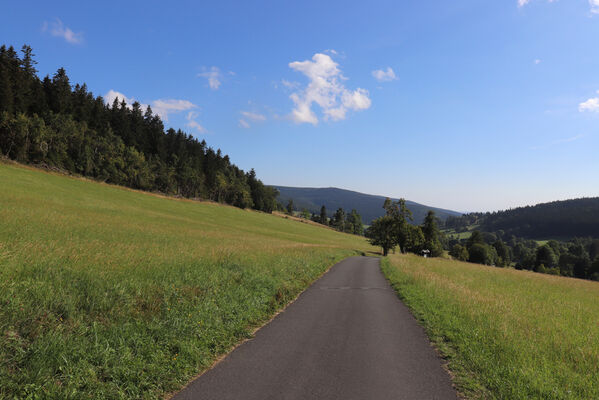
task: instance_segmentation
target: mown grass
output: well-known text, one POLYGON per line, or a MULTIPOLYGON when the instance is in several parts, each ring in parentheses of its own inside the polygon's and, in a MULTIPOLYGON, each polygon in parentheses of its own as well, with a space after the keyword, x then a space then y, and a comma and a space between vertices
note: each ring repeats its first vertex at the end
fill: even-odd
POLYGON ((508 269, 501 269, 447 260, 427 259, 409 255, 396 255, 382 261, 383 271, 400 296, 422 323, 433 341, 447 358, 458 388, 469 398, 536 399, 599 399, 599 283, 508 269))
POLYGON ((99 398, 159 398, 177 389, 263 323, 339 259, 372 248, 361 238, 274 216, 215 204, 171 199, 12 165, 0 164, 0 398, 62 399, 99 398))

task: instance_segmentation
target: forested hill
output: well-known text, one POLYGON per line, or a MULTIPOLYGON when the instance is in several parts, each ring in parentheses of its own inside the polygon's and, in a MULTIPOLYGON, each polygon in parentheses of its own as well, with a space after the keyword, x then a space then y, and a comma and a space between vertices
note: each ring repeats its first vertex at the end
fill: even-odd
POLYGON ((479 213, 469 214, 459 218, 451 218, 446 221, 447 227, 460 229, 464 226, 475 224, 480 224, 478 229, 488 232, 497 232, 502 231, 506 234, 533 239, 567 239, 575 237, 592 237, 599 238, 599 197, 593 198, 584 198, 546 203, 503 211, 483 214, 479 213))
POLYGON ((253 170, 247 173, 231 163, 228 156, 207 146, 206 142, 198 140, 180 130, 165 129, 162 120, 148 107, 144 111, 138 102, 131 105, 117 99, 109 106, 102 97, 93 95, 83 83, 72 86, 65 70, 61 68, 51 77, 38 78, 33 52, 29 46, 22 46, 22 57, 11 47, 1 46, 0 51, 0 155, 17 161, 52 167, 119 185, 193 198, 202 198, 230 204, 243 208, 249 207, 268 212, 276 206, 276 190, 261 184, 253 170))
MULTIPOLYGON (((323 204, 326 208, 330 216, 339 208, 346 210, 356 209, 366 224, 370 224, 371 221, 385 214, 383 206, 386 197, 366 194, 353 191, 335 188, 303 188, 279 186, 272 186, 279 191, 279 200, 283 205, 287 204, 288 200, 292 198, 296 208, 300 210, 305 209, 313 213, 318 214, 323 204)), ((440 219, 443 220, 450 216, 459 216, 461 213, 449 210, 426 206, 412 201, 405 201, 408 207, 412 213, 414 218, 413 223, 421 224, 429 210, 433 210, 440 219)))

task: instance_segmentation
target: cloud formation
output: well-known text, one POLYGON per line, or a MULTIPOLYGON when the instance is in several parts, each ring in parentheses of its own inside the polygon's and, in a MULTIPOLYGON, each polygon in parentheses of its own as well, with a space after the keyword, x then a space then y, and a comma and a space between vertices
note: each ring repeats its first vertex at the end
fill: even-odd
POLYGON ((255 122, 258 121, 265 121, 266 119, 266 117, 264 115, 256 113, 245 111, 241 111, 240 113, 245 117, 250 120, 255 122))
POLYGON ((239 120, 239 126, 243 128, 250 128, 251 124, 247 121, 256 122, 261 122, 266 120, 266 117, 264 115, 256 113, 245 111, 241 111, 240 114, 244 117, 239 120))
POLYGON ((194 111, 191 111, 187 113, 186 118, 188 122, 187 122, 186 126, 190 128, 194 129, 199 133, 205 133, 207 132, 205 128, 199 123, 196 120, 199 115, 199 113, 194 111))
MULTIPOLYGON (((160 99, 152 101, 151 106, 153 113, 159 116, 162 120, 167 121, 169 114, 176 113, 193 109, 198 106, 186 100, 170 99, 160 99)), ((131 109, 133 104, 137 101, 135 98, 129 97, 120 92, 111 89, 104 97, 105 103, 110 106, 111 106, 116 98, 118 98, 119 102, 124 100, 127 108, 131 109)), ((139 102, 143 112, 148 106, 148 104, 139 102)))
POLYGON ((42 26, 42 32, 49 32, 53 36, 62 38, 69 43, 74 44, 79 44, 83 42, 83 33, 81 32, 77 33, 73 32, 70 28, 66 27, 61 20, 57 18, 55 21, 49 23, 45 21, 42 26))
POLYGON ((382 69, 372 71, 372 75, 377 81, 382 82, 386 82, 396 80, 397 78, 392 68, 388 66, 386 70, 382 70, 382 69))
POLYGON ((198 74, 199 77, 207 78, 209 86, 212 90, 218 90, 221 84, 222 74, 219 68, 213 65, 211 68, 204 72, 198 74))
MULTIPOLYGON (((114 100, 118 98, 119 102, 124 100, 126 103, 128 108, 131 109, 131 105, 136 101, 134 98, 130 98, 125 95, 122 93, 111 89, 104 95, 104 99, 105 103, 106 104, 110 106, 113 104, 114 100)), ((142 108, 146 108, 148 106, 146 105, 142 105, 142 108)))
MULTIPOLYGON (((590 7, 590 12, 593 14, 599 14, 599 0, 588 0, 590 7)), ((518 7, 522 7, 528 4, 532 0, 518 0, 518 7)), ((551 3, 556 1, 558 0, 546 0, 551 3)))
POLYGON ((312 105, 316 103, 322 110, 325 119, 331 119, 335 121, 345 119, 348 109, 357 111, 370 108, 371 102, 368 91, 360 88, 353 91, 346 89, 342 81, 347 79, 342 75, 337 63, 328 55, 320 53, 316 53, 311 60, 297 61, 289 63, 290 68, 305 75, 309 80, 309 84, 305 89, 294 92, 289 96, 295 105, 291 113, 291 119, 297 123, 310 123, 314 125, 318 124, 318 118, 312 109, 312 105))
POLYGON ((162 120, 168 121, 168 115, 171 113, 177 113, 183 111, 189 110, 197 107, 196 105, 186 100, 170 99, 160 99, 153 101, 151 106, 154 113, 160 116, 162 120))
MULTIPOLYGON (((595 98, 590 98, 586 101, 579 104, 579 111, 582 112, 588 111, 591 112, 599 112, 599 97, 593 97, 595 98)), ((596 92, 599 94, 599 91, 596 92)))

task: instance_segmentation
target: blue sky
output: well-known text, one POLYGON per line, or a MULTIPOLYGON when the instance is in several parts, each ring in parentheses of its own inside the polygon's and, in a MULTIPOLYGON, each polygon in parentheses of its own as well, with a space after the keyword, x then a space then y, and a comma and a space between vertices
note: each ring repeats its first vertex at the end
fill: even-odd
POLYGON ((403 1, 269 1, 83 2, 22 1, 6 4, 0 16, 1 42, 19 47, 26 42, 33 47, 41 74, 51 74, 63 65, 74 83, 86 83, 95 94, 109 98, 118 93, 151 106, 166 119, 165 125, 182 129, 224 151, 242 169, 254 168, 264 183, 293 186, 336 187, 408 199, 426 204, 463 211, 494 210, 559 199, 599 195, 599 0, 403 1))

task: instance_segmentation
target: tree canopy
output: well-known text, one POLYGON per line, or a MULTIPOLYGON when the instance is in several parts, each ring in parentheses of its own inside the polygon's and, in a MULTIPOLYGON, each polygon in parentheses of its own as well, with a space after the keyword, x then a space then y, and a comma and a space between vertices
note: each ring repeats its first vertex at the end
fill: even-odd
POLYGON ((38 78, 32 49, 25 44, 20 58, 13 47, 0 46, 0 154, 15 161, 51 167, 108 182, 133 188, 192 198, 208 199, 241 207, 271 212, 276 206, 277 190, 263 184, 252 169, 247 173, 231 163, 228 156, 180 130, 165 129, 162 120, 149 108, 142 110, 139 102, 129 105, 122 99, 117 99, 110 105, 105 104, 104 99, 89 92, 85 84, 72 85, 64 68, 60 68, 53 76, 38 78))

